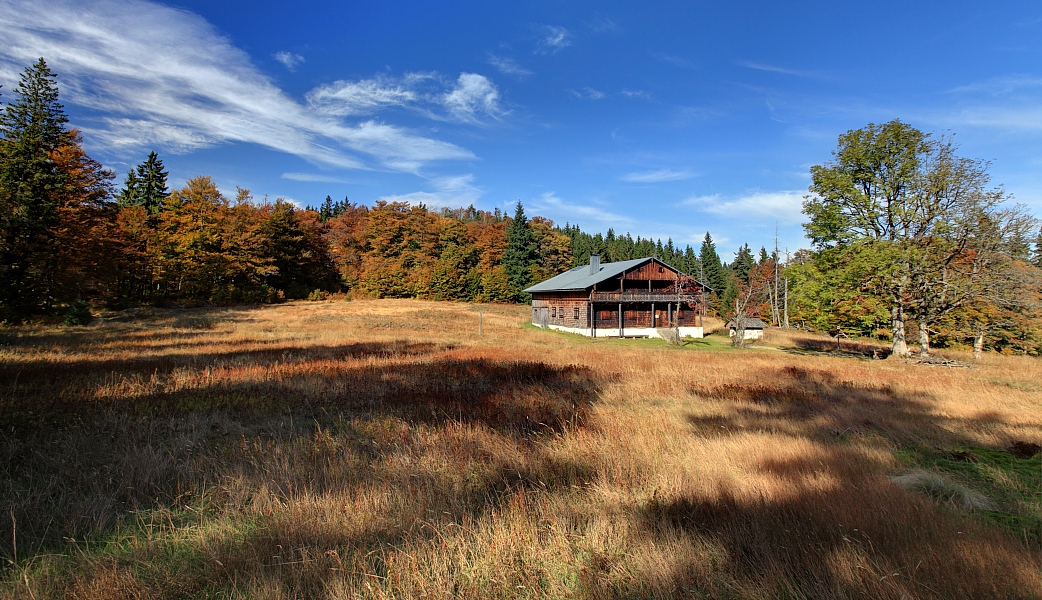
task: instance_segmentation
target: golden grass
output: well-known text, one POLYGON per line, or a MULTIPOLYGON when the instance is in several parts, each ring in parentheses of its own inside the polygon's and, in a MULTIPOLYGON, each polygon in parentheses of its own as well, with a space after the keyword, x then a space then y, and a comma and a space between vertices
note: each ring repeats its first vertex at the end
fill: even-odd
POLYGON ((1015 441, 1042 443, 1041 365, 1034 359, 988 356, 973 369, 944 369, 829 354, 798 335, 773 332, 762 348, 740 351, 637 341, 595 340, 527 328, 528 307, 482 306, 484 336, 478 336, 478 308, 462 304, 386 301, 300 302, 276 306, 118 315, 89 328, 9 328, 0 332, 0 555, 7 558, 1 591, 8 597, 158 598, 222 596, 239 598, 460 597, 1039 597, 1042 591, 1038 542, 1001 530, 955 502, 942 502, 894 483, 912 481, 893 451, 906 446, 1006 448, 1015 441))

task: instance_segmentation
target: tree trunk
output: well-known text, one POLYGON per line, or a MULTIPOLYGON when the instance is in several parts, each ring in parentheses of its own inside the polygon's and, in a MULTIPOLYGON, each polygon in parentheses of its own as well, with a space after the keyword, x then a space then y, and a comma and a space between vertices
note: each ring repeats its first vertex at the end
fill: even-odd
POLYGON ((908 349, 905 334, 905 318, 902 304, 895 304, 891 311, 891 318, 893 337, 893 344, 891 357, 896 358, 906 358, 908 355, 908 349))
POLYGON ((920 357, 924 357, 928 356, 930 352, 928 324, 924 321, 920 320, 918 324, 919 330, 919 335, 920 357))
POLYGON ((741 348, 745 346, 745 328, 743 323, 736 320, 735 325, 735 329, 734 336, 732 339, 732 346, 741 348))
POLYGON ((984 341, 984 337, 985 329, 983 325, 978 324, 973 347, 973 356, 974 360, 980 360, 982 356, 984 341))

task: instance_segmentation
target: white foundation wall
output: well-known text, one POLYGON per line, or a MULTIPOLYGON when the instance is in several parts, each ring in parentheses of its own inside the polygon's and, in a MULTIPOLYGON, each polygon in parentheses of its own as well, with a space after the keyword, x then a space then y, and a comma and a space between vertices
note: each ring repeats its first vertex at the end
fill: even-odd
MULTIPOLYGON (((661 337, 656 329, 652 328, 623 328, 623 335, 626 337, 638 337, 659 338, 661 337)), ((551 324, 546 327, 552 330, 578 334, 591 337, 591 328, 573 328, 551 324)), ((704 338, 704 327, 679 327, 679 334, 682 337, 699 338, 704 338)), ((595 333, 597 337, 620 337, 618 328, 597 328, 595 333)))

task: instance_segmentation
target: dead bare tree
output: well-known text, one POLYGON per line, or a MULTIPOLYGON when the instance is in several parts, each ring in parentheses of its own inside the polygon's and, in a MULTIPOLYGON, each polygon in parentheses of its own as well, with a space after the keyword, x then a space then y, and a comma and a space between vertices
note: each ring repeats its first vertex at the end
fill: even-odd
POLYGON ((734 326, 734 335, 732 339, 732 345, 736 347, 744 347, 746 343, 745 334, 746 320, 758 316, 769 307, 772 287, 772 279, 775 266, 770 260, 766 263, 754 266, 750 272, 748 282, 740 277, 736 283, 738 292, 735 299, 733 322, 734 326))

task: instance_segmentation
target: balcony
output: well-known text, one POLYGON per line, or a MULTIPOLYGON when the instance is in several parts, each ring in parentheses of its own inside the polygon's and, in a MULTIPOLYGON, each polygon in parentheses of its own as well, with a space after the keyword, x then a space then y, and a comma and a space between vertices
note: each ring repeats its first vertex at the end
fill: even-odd
POLYGON ((700 296, 689 294, 682 294, 678 297, 676 293, 672 293, 664 291, 658 292, 637 291, 633 290, 628 290, 624 291, 606 292, 597 291, 591 293, 591 300, 594 302, 617 303, 647 303, 654 302, 659 303, 682 302, 689 303, 700 301, 700 296))

